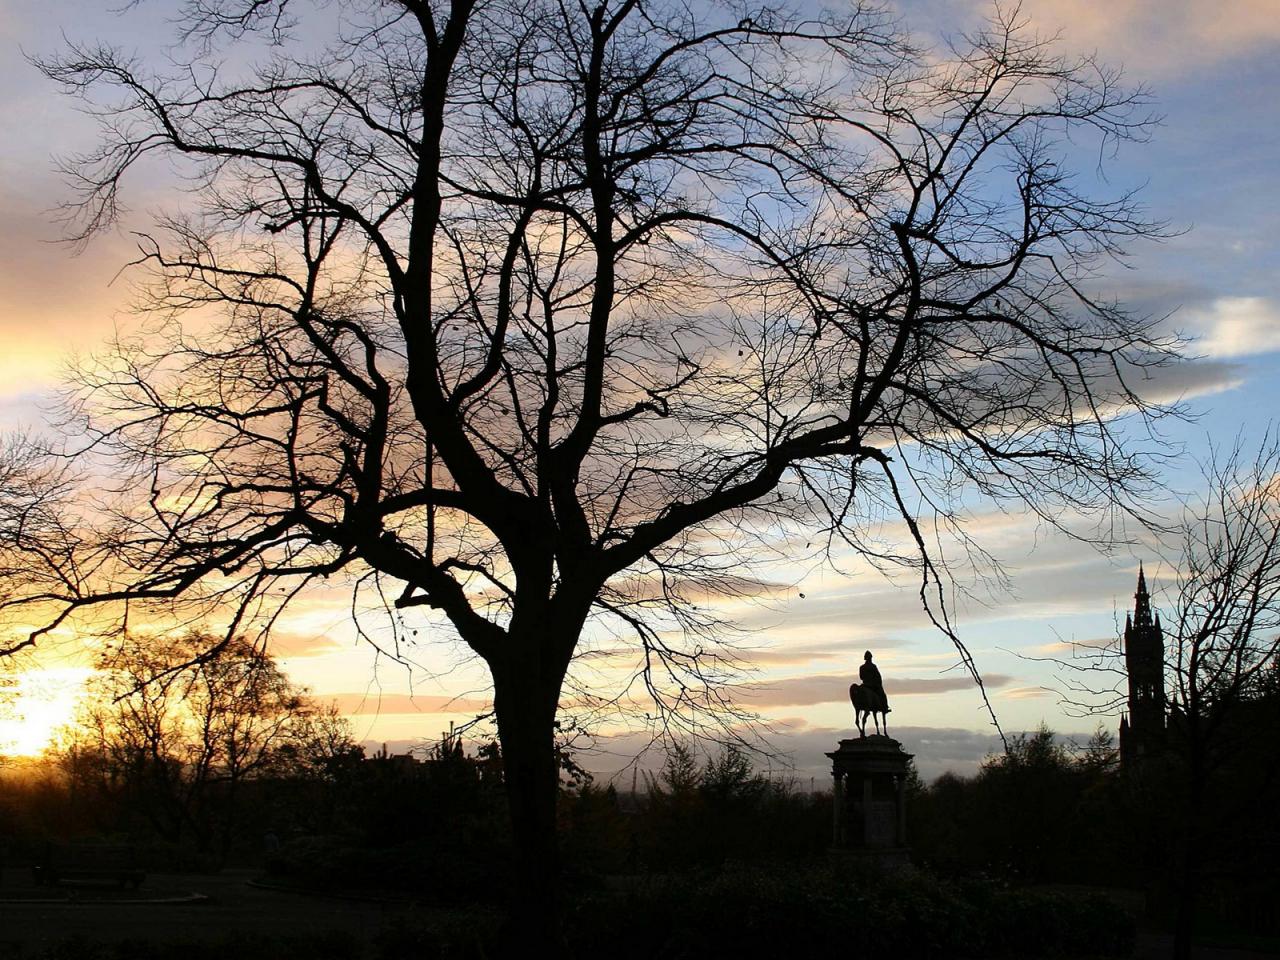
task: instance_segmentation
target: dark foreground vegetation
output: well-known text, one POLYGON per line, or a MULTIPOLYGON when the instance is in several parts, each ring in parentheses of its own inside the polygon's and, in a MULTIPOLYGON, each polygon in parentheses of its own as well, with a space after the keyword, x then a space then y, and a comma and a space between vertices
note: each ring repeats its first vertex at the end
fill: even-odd
MULTIPOLYGON (((791 948, 906 957, 1099 957, 1131 954, 1137 925, 1165 923, 1170 891, 1162 884, 1178 814, 1175 765, 1152 766, 1139 778, 1121 773, 1107 735, 1074 748, 1045 730, 1015 739, 1008 754, 988 760, 973 779, 947 775, 928 786, 913 776, 908 789, 915 870, 887 875, 829 853, 830 794, 799 791, 794 781, 760 776, 746 756, 730 748, 705 757, 680 744, 670 748, 661 771, 623 789, 595 784, 566 757, 558 824, 565 853, 564 932, 569 956, 652 957, 774 957, 791 948)), ((0 822, 10 868, 48 844, 65 848, 88 842, 125 844, 150 871, 255 864, 264 882, 316 896, 363 896, 402 904, 398 918, 375 929, 318 931, 304 936, 223 930, 215 922, 180 941, 78 937, 26 955, 43 958, 270 958, 288 956, 338 960, 502 956, 511 864, 500 749, 490 742, 469 753, 449 737, 417 756, 365 755, 357 748, 333 752, 324 763, 267 764, 239 785, 233 832, 193 831, 175 841, 137 813, 140 785, 102 775, 92 791, 72 773, 86 762, 83 749, 19 769, 10 764, 0 786, 0 822)), ((1276 850, 1277 826, 1265 816, 1217 817, 1203 932, 1262 942, 1280 935, 1269 901, 1267 865, 1276 850)), ((1275 785, 1241 770, 1236 801, 1252 808, 1275 800, 1275 785)))
MULTIPOLYGON (((1275 759, 1246 746, 1280 730, 1280 687, 1268 673, 1219 739, 1213 782, 1196 797, 1199 820, 1193 825, 1181 722, 1170 720, 1168 750, 1122 769, 1111 736, 1101 731, 1084 744, 1069 743, 1046 729, 1015 738, 972 777, 945 775, 927 786, 912 770, 906 789, 913 868, 891 873, 830 850, 832 795, 802 790, 794 779, 763 776, 741 751, 670 744, 660 770, 598 785, 568 750, 561 750, 557 831, 564 864, 557 894, 567 955, 617 957, 775 957, 789 947, 903 957, 1092 957, 1129 955, 1138 925, 1167 930, 1180 906, 1176 881, 1185 836, 1202 837, 1198 918, 1201 938, 1263 946, 1280 944, 1271 877, 1280 850, 1275 759)), ((497 741, 476 741, 469 751, 454 734, 409 755, 367 754, 352 739, 344 719, 289 683, 268 656, 245 644, 210 663, 189 657, 199 638, 174 638, 168 647, 126 639, 112 648, 76 722, 43 760, 0 764, 0 846, 12 897, 19 868, 41 865, 129 867, 160 889, 177 873, 192 886, 228 867, 290 896, 364 898, 378 915, 350 923, 317 906, 315 925, 286 923, 258 902, 261 921, 242 928, 224 926, 216 904, 175 936, 105 921, 100 936, 41 942, 31 958, 205 957, 410 958, 506 955, 519 934, 507 921, 519 892, 508 813, 504 756, 497 741), (166 682, 144 685, 136 680, 159 672, 166 682)))
MULTIPOLYGON (((950 882, 923 873, 898 877, 873 877, 849 865, 824 864, 813 867, 786 865, 774 870, 747 866, 641 877, 609 889, 583 890, 566 910, 567 955, 596 958, 606 951, 615 958, 775 957, 800 948, 809 956, 822 949, 841 955, 912 957, 1095 957, 1128 955, 1134 941, 1134 919, 1105 897, 1014 890, 982 881, 950 882)), ((153 958, 265 960, 278 957, 305 957, 311 960, 415 960, 439 957, 476 958, 504 955, 497 913, 474 908, 394 925, 367 939, 348 932, 284 938, 261 935, 216 936, 164 944, 127 940, 109 944, 78 938, 33 956, 61 960, 147 960, 153 958)))

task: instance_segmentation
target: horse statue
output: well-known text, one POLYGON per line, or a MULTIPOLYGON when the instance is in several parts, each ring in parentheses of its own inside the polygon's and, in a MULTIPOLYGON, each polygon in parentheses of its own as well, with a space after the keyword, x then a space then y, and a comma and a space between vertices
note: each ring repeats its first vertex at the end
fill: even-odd
POLYGON ((849 693, 855 713, 855 723, 862 738, 866 737, 865 726, 869 715, 873 718, 877 735, 881 733, 881 718, 883 718, 883 735, 888 736, 887 719, 887 705, 883 696, 875 689, 859 683, 851 683, 849 693))

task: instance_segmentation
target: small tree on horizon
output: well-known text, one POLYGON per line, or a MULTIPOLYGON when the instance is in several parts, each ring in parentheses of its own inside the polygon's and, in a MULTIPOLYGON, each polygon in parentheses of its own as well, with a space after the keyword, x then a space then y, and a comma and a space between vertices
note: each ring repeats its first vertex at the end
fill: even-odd
POLYGON ((311 701, 305 691, 289 681, 274 660, 238 636, 210 656, 211 638, 194 632, 158 637, 126 632, 103 652, 74 721, 66 727, 52 753, 79 788, 122 800, 126 809, 145 817, 160 836, 174 843, 193 836, 200 849, 226 856, 237 833, 240 796, 247 781, 274 776, 324 777, 327 763, 357 751, 346 722, 331 709, 311 701))

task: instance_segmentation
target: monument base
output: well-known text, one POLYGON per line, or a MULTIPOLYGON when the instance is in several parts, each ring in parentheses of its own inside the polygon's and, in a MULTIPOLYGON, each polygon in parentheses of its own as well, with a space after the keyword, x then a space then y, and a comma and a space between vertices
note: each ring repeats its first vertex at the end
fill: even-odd
POLYGON ((887 865, 907 862, 905 788, 911 757, 896 739, 880 734, 841 740, 837 750, 826 754, 831 761, 834 781, 833 800, 833 847, 842 852, 887 865))
POLYGON ((859 754, 885 752, 896 756, 904 754, 901 742, 891 737, 881 734, 870 734, 866 736, 840 740, 838 752, 854 752, 859 754))

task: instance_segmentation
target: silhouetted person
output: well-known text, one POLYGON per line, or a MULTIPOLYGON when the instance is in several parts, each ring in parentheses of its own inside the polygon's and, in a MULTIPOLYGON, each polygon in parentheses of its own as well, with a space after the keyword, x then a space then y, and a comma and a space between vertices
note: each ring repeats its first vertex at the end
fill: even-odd
POLYGON ((874 692, 879 699, 879 706, 873 709, 886 713, 890 711, 883 685, 883 681, 879 670, 872 661, 872 654, 869 650, 864 653, 864 661, 859 670, 859 678, 864 687, 874 692))

